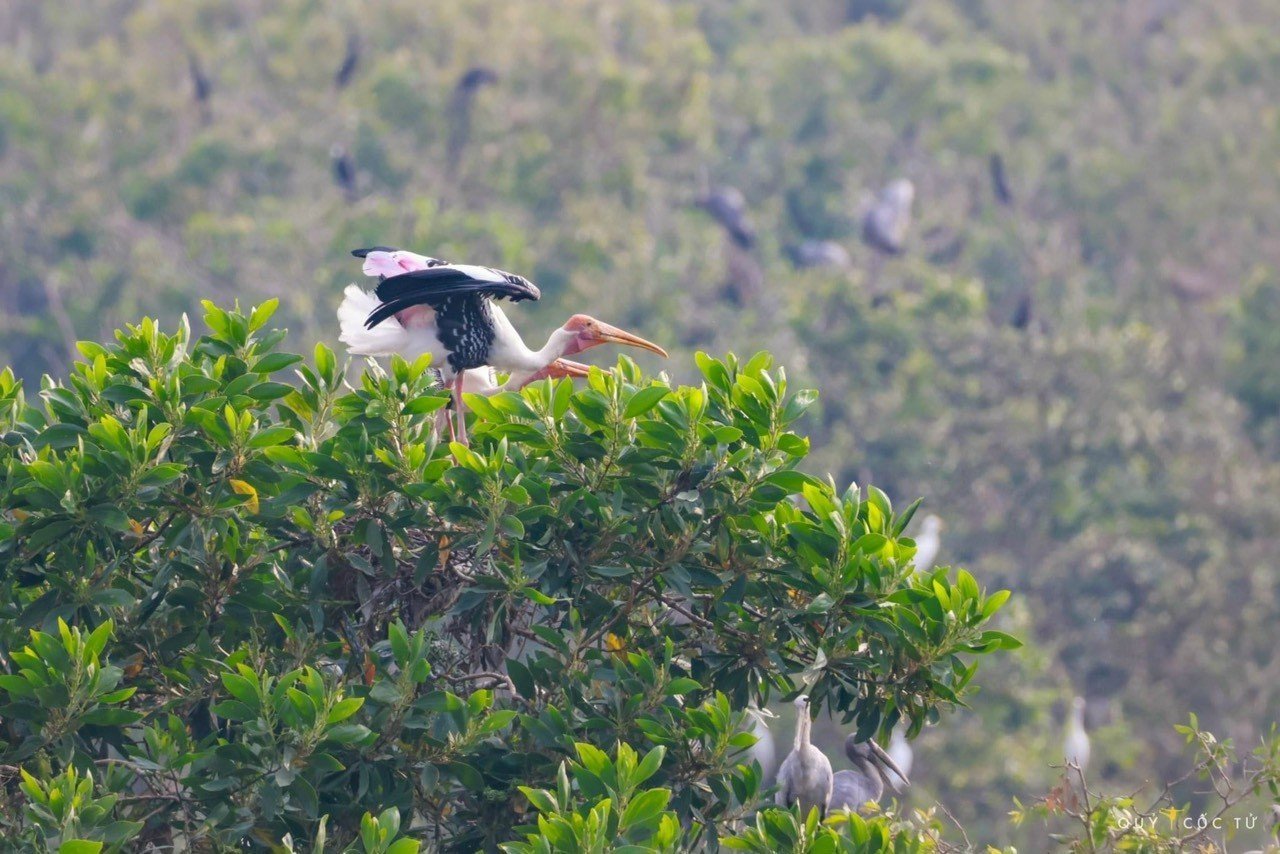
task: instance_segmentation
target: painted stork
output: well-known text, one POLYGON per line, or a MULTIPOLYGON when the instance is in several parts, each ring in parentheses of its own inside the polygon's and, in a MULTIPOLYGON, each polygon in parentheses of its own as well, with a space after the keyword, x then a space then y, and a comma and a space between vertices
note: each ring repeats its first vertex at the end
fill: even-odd
MULTIPOLYGON (((518 390, 532 383, 549 377, 555 379, 564 377, 583 378, 588 375, 589 367, 566 359, 558 359, 547 366, 536 371, 519 371, 511 373, 504 383, 498 384, 495 370, 489 366, 464 371, 463 392, 488 396, 507 390, 518 390)), ((404 250, 387 247, 374 247, 365 251, 364 272, 383 281, 388 277, 436 266, 443 266, 447 263, 439 259, 404 250)), ((375 294, 362 291, 367 316, 381 304, 375 294)))
POLYGON ((1084 716, 1086 705, 1083 697, 1077 696, 1072 699, 1063 750, 1065 761, 1070 765, 1074 765, 1083 773, 1087 768, 1090 759, 1091 747, 1090 740, 1085 728, 1084 716))
POLYGON ((855 733, 845 739, 845 753, 854 766, 854 770, 843 770, 834 775, 830 805, 831 810, 848 810, 857 811, 868 802, 879 802, 886 785, 897 792, 899 786, 892 775, 896 776, 909 785, 905 772, 896 763, 873 739, 858 742, 855 733))
POLYGON ((382 356, 398 353, 413 358, 428 352, 452 390, 461 439, 466 442, 465 420, 462 416, 461 399, 466 371, 488 366, 517 375, 533 375, 561 357, 573 355, 602 344, 615 343, 642 348, 666 357, 667 352, 656 344, 584 314, 577 314, 552 333, 541 350, 531 350, 494 301, 507 298, 514 302, 539 299, 540 290, 524 277, 488 267, 445 263, 441 260, 387 247, 354 250, 353 255, 364 259, 364 273, 381 278, 372 294, 355 285, 348 286, 338 312, 342 340, 352 354, 382 356))
POLYGON ((819 749, 810 743, 811 724, 809 696, 801 695, 794 702, 797 712, 796 732, 793 748, 784 760, 779 770, 777 778, 778 789, 775 799, 776 804, 786 807, 799 803, 804 813, 816 806, 824 816, 832 799, 833 783, 833 773, 830 761, 819 749))
POLYGON ((888 184, 877 196, 864 202, 864 212, 862 217, 863 239, 868 245, 888 255, 897 255, 902 253, 911 221, 911 212, 915 194, 914 184, 906 179, 898 179, 888 184))

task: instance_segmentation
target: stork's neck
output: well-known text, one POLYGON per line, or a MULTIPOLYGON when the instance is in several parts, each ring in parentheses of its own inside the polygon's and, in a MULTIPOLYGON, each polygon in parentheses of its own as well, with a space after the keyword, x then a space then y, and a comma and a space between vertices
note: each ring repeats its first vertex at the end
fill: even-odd
POLYGON ((562 328, 555 330, 541 349, 533 350, 526 345, 520 335, 501 310, 493 305, 493 318, 495 335, 490 360, 490 364, 507 371, 526 371, 532 373, 542 369, 565 354, 575 334, 562 328))
POLYGON ((800 751, 802 756, 806 749, 810 744, 810 731, 811 723, 807 708, 801 708, 798 715, 794 746, 795 750, 800 751))

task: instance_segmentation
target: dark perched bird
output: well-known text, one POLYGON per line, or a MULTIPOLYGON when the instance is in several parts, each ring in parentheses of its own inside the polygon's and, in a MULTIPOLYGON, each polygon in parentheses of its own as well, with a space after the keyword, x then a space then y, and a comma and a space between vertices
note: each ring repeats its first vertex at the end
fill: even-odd
POLYGON ((989 163, 989 168, 994 196, 1000 204, 1007 206, 1013 203, 1013 196, 1008 183, 1005 165, 1002 155, 998 152, 990 154, 989 163))
POLYGON ((811 723, 809 698, 803 694, 794 701, 797 712, 796 732, 792 750, 783 761, 777 776, 778 790, 774 799, 778 805, 786 807, 799 803, 802 811, 806 813, 815 806, 825 816, 832 797, 833 785, 833 774, 830 760, 810 742, 811 723))
POLYGON ((211 80, 203 69, 199 59, 194 52, 187 52, 189 74, 192 84, 192 91, 193 97, 201 112, 202 118, 206 123, 211 119, 210 102, 213 91, 213 85, 211 80))
POLYGON ((743 249, 749 249, 754 246, 756 239, 756 231, 749 218, 745 198, 739 189, 731 186, 722 186, 711 190, 696 200, 696 205, 710 214, 724 229, 733 242, 743 249))
POLYGON ((608 342, 639 347, 666 357, 666 351, 651 342, 586 315, 575 315, 553 333, 541 350, 531 350, 494 301, 507 298, 513 302, 538 299, 541 291, 524 277, 484 266, 445 263, 437 259, 387 247, 354 250, 352 254, 364 259, 363 272, 381 280, 372 294, 355 285, 349 286, 338 309, 341 339, 353 354, 383 356, 398 353, 412 359, 429 352, 444 381, 451 386, 460 420, 459 431, 465 442, 465 422, 461 420, 461 398, 466 371, 487 366, 515 374, 536 373, 556 360, 608 342))
POLYGON ((341 144, 335 143, 330 150, 330 155, 332 172, 335 183, 340 187, 348 201, 354 201, 357 196, 357 185, 356 166, 354 160, 341 144))
POLYGON ((1019 330, 1025 330, 1030 326, 1034 316, 1034 299, 1031 292, 1028 288, 1018 296, 1010 320, 1010 325, 1019 330))
POLYGON ((456 85, 456 91, 472 93, 484 86, 495 84, 499 79, 499 75, 492 69, 481 66, 476 66, 470 68, 461 75, 456 85))
POLYGON ((334 84, 336 89, 343 89, 350 83, 359 65, 361 57, 361 43, 358 33, 352 32, 347 35, 345 51, 342 61, 335 75, 334 84))
POLYGON ((470 68, 461 75, 455 85, 448 110, 449 131, 447 141, 447 163, 450 171, 455 171, 461 161, 461 157, 470 138, 472 113, 475 96, 483 87, 496 84, 500 78, 493 69, 482 66, 476 66, 470 68))
POLYGON ((810 268, 823 268, 848 269, 853 265, 850 255, 840 244, 830 241, 806 240, 797 244, 790 244, 784 247, 784 251, 790 259, 795 267, 803 269, 810 268))
POLYGON ((845 738, 845 753, 854 766, 854 770, 843 770, 834 775, 832 795, 830 801, 830 811, 845 809, 857 811, 866 803, 879 801, 886 785, 897 792, 899 779, 905 784, 910 785, 905 772, 874 740, 858 741, 854 733, 845 738))
POLYGON ((915 194, 914 184, 906 179, 897 179, 888 184, 878 195, 865 201, 863 205, 862 227, 863 239, 870 246, 886 254, 896 255, 902 252, 911 223, 911 210, 915 194))

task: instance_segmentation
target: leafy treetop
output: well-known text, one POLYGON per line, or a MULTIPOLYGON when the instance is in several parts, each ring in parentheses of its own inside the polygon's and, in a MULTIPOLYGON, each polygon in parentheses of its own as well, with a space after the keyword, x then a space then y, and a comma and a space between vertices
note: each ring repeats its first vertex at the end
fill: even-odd
POLYGON ((432 415, 448 402, 423 360, 371 367, 348 386, 340 362, 321 344, 311 362, 277 349, 286 333, 267 329, 274 302, 241 313, 206 303, 208 334, 193 341, 185 322, 171 335, 147 319, 103 345, 85 343, 67 383, 44 380, 35 406, 7 372, 0 387, 0 763, 23 769, 22 793, 7 780, 0 829, 22 840, 209 846, 348 843, 392 847, 398 835, 467 852, 517 839, 571 790, 597 809, 607 790, 622 793, 609 833, 662 835, 679 826, 682 846, 713 840, 756 811, 771 784, 744 761, 743 707, 801 689, 868 736, 905 719, 916 729, 959 701, 977 666, 970 658, 1017 642, 984 626, 1008 594, 986 595, 968 572, 911 575, 912 542, 901 535, 915 508, 897 514, 881 491, 837 488, 797 470, 809 443, 792 429, 815 395, 791 390, 766 353, 744 361, 697 356, 703 383, 675 388, 624 359, 577 390, 567 380, 468 401, 476 416, 472 447, 437 442, 432 415), (101 808, 69 816, 41 805, 80 791, 101 808), (644 780, 667 795, 633 794, 644 780), (293 367, 293 385, 275 378, 293 367))

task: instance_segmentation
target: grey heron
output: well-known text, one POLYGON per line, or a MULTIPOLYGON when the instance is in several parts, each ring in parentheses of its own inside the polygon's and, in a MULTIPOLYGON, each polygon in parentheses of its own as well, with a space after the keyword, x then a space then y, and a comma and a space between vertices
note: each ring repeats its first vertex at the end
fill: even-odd
POLYGON ((898 179, 891 182, 872 199, 865 203, 862 219, 863 239, 869 245, 885 254, 894 255, 901 254, 911 222, 911 211, 915 193, 914 185, 908 179, 898 179))
POLYGON ((830 810, 846 809, 858 812, 867 802, 878 802, 882 796, 886 785, 895 791, 900 791, 895 775, 907 786, 909 781, 903 769, 872 739, 858 742, 856 734, 850 734, 845 740, 845 751, 855 770, 843 770, 834 775, 832 795, 830 801, 830 810))
POLYGON ((798 803, 805 813, 816 806, 824 816, 832 797, 833 773, 829 759, 810 742, 811 723, 809 696, 801 695, 794 702, 797 712, 796 732, 792 750, 783 761, 777 776, 778 790, 774 800, 778 805, 788 807, 798 803))

